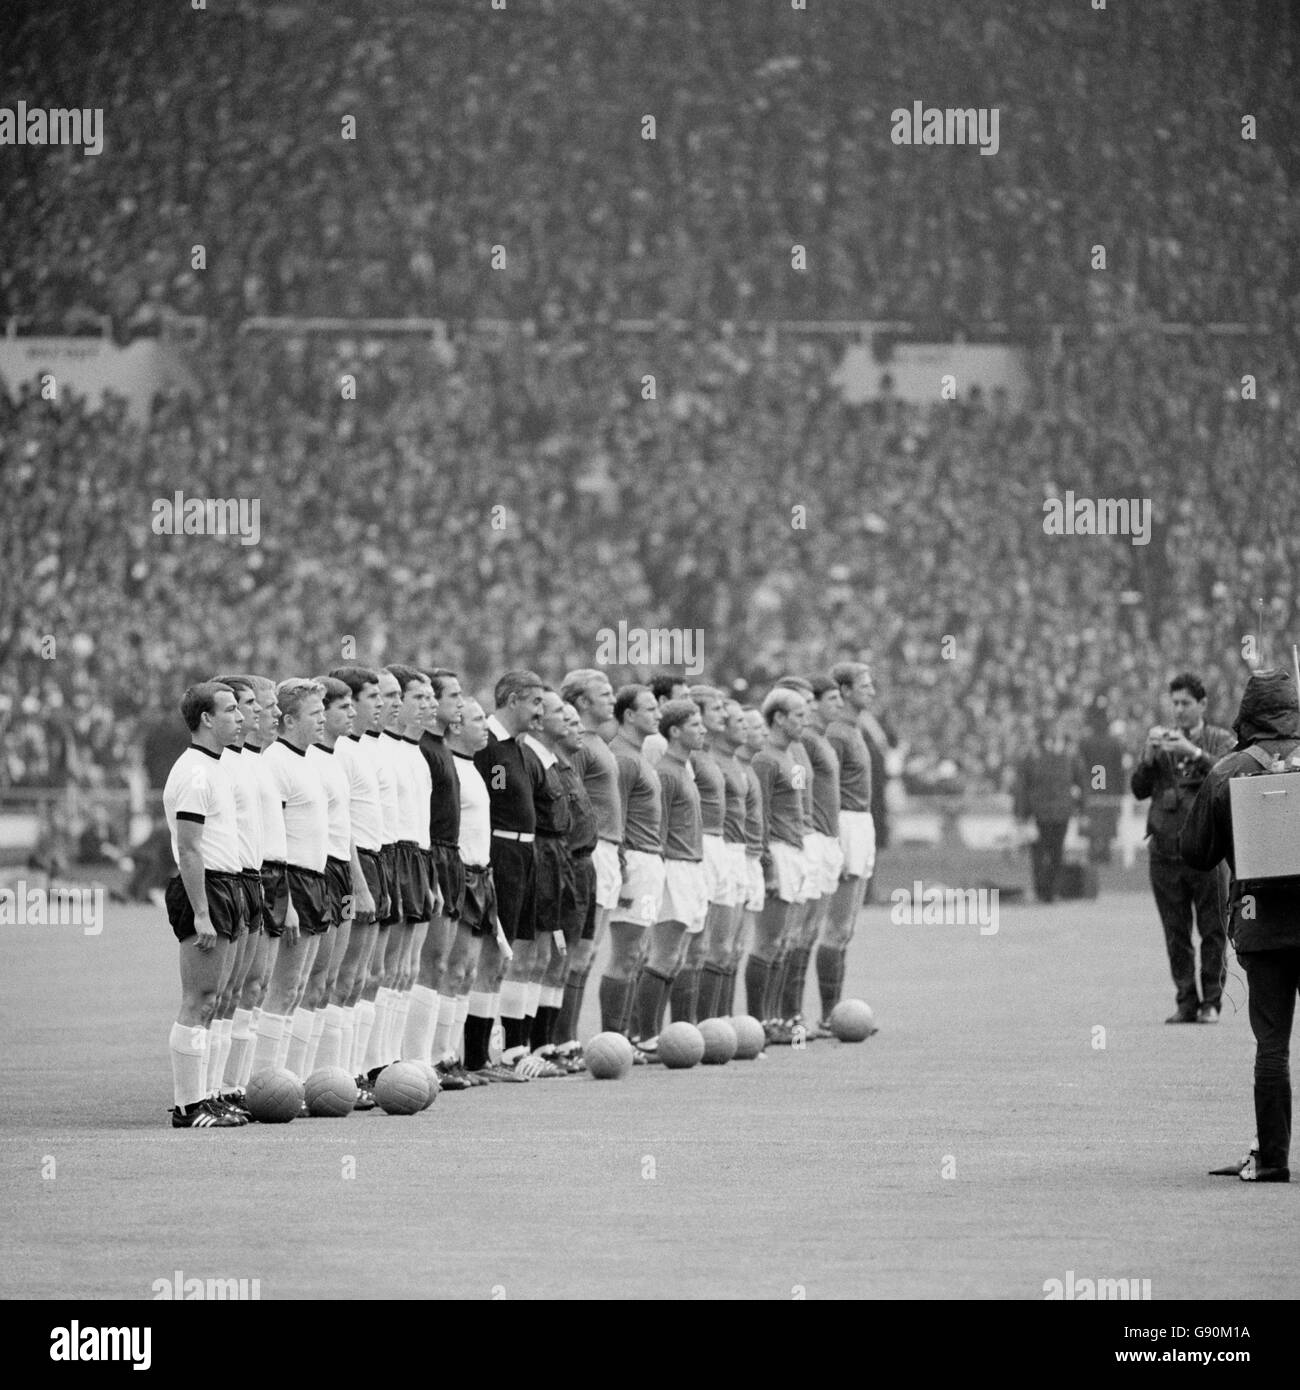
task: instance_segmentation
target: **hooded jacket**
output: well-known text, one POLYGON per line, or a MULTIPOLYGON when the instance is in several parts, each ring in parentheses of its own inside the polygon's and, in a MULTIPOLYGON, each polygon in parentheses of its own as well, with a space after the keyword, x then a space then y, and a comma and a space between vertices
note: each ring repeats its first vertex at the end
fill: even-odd
POLYGON ((1239 953, 1300 946, 1300 878, 1240 883, 1236 879, 1228 781, 1235 776, 1258 773, 1260 764, 1243 750, 1254 745, 1287 759, 1300 743, 1300 706, 1293 678, 1284 669, 1256 672, 1248 682, 1233 730, 1237 736, 1236 748, 1221 758, 1207 776, 1189 811, 1179 839, 1182 860, 1195 869, 1208 871, 1224 859, 1233 873, 1230 885, 1228 935, 1239 953))

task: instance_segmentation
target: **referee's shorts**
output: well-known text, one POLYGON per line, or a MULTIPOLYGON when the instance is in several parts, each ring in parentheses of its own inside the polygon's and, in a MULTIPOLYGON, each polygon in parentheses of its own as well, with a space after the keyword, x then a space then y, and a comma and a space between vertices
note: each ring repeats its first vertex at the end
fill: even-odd
POLYGON ((490 857, 496 893, 498 913, 503 932, 508 942, 533 940, 535 935, 535 906, 536 866, 533 839, 522 840, 510 834, 493 830, 490 857))

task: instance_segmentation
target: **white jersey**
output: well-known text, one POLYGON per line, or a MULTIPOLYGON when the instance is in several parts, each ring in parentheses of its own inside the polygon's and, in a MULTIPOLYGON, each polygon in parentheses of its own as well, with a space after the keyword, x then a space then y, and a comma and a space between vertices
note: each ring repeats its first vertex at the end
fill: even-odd
POLYGON ((327 793, 327 854, 331 857, 349 862, 351 854, 350 780, 345 765, 337 758, 335 750, 321 744, 314 744, 308 751, 308 761, 314 763, 327 793))
POLYGON ((396 747, 389 738, 379 733, 367 733, 363 745, 371 757, 379 783, 380 804, 383 823, 383 845, 394 844, 399 837, 400 821, 396 785, 395 759, 394 755, 396 747))
POLYGON ((285 862, 287 855, 284 816, 282 800, 274 773, 266 761, 264 752, 246 743, 241 757, 246 758, 255 774, 260 795, 263 862, 285 862))
POLYGON ((263 857, 261 782, 255 762, 256 754, 245 755, 238 747, 232 745, 223 751, 221 761, 231 781, 235 796, 237 829, 241 867, 247 869, 260 869, 263 857))
POLYGON ((237 874, 241 868, 235 791, 228 769, 220 755, 192 744, 175 762, 164 785, 163 807, 171 838, 172 854, 179 870, 180 862, 177 821, 184 820, 202 825, 200 849, 204 870, 237 874))
POLYGON ((429 815, 432 786, 428 765, 416 741, 400 736, 390 736, 392 747, 397 792, 399 839, 413 842, 425 849, 430 848, 429 815))
POLYGON ((350 735, 336 742, 335 753, 348 775, 350 790, 350 808, 353 839, 358 848, 377 852, 385 841, 383 817, 380 796, 380 785, 376 763, 368 748, 362 745, 361 736, 350 735))
POLYGON ((272 772, 284 807, 287 863, 318 872, 324 871, 328 848, 329 828, 327 792, 319 774, 319 760, 280 738, 261 755, 272 772))
POLYGON ((487 785, 471 757, 454 752, 455 765, 460 787, 460 818, 459 851, 463 863, 475 867, 485 867, 490 863, 491 842, 490 797, 487 785))

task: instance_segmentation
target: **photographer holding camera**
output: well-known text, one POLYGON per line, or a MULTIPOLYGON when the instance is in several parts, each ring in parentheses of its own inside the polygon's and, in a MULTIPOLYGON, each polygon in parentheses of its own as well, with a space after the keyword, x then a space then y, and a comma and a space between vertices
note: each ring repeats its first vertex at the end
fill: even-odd
POLYGON ((1191 806, 1210 769, 1235 743, 1230 731, 1205 722, 1206 693, 1198 676, 1183 672, 1171 679, 1169 690, 1174 719, 1173 727, 1154 726, 1149 733, 1129 783, 1137 800, 1151 799, 1147 828, 1151 884, 1164 930, 1171 971, 1176 988, 1176 1010, 1166 1023, 1218 1022, 1225 969, 1224 877, 1220 866, 1200 872, 1184 863, 1179 854, 1179 834, 1191 806), (1201 947, 1200 991, 1198 996, 1192 929, 1193 909, 1201 947))

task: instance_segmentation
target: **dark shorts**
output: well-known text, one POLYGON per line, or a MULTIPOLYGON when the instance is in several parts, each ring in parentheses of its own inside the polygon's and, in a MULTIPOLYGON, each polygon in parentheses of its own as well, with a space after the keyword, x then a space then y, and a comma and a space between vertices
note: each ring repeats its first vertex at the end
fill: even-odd
POLYGON ((415 923, 429 921, 428 893, 429 885, 427 853, 413 842, 401 841, 396 844, 396 860, 398 889, 402 906, 401 920, 415 923))
POLYGON ((385 902, 384 878, 381 852, 358 848, 357 852, 363 877, 376 905, 376 911, 372 913, 355 912, 354 918, 356 926, 366 926, 374 924, 384 914, 385 902))
POLYGON ((572 854, 572 878, 562 903, 562 925, 568 946, 579 940, 593 940, 595 935, 597 912, 596 890, 597 874, 590 852, 572 854))
POLYGON ((262 864, 261 874, 264 906, 263 927, 268 937, 278 939, 283 933, 289 899, 289 893, 287 865, 281 861, 267 861, 262 864))
POLYGON ((324 874, 302 867, 290 864, 287 870, 289 893, 294 908, 298 915, 300 932, 307 935, 320 935, 328 929, 326 914, 326 883, 324 874))
POLYGON ((244 919, 250 934, 255 935, 261 932, 264 915, 264 902, 260 869, 243 869, 240 875, 245 901, 244 919))
POLYGON ((535 882, 535 931, 538 935, 563 929, 563 907, 566 896, 573 896, 573 872, 572 861, 563 837, 539 836, 534 844, 536 869, 535 882))
POLYGON ((507 941, 512 943, 516 940, 531 941, 535 934, 535 844, 500 838, 494 834, 491 841, 491 860, 499 918, 507 941))
POLYGON ((492 870, 489 866, 478 868, 464 865, 464 890, 459 925, 467 926, 475 937, 491 936, 495 934, 495 919, 498 909, 492 870))
MULTIPOLYGON (((247 899, 241 874, 205 871, 205 886, 210 922, 218 936, 234 942, 246 925, 244 914, 247 899)), ((169 922, 178 941, 183 942, 196 935, 192 905, 180 875, 176 874, 170 879, 165 892, 165 902, 169 922)))
POLYGON ((444 915, 454 920, 460 918, 465 888, 464 867, 457 846, 443 843, 434 843, 429 852, 429 862, 431 881, 436 881, 444 900, 444 915))
POLYGON ((397 857, 397 848, 395 844, 387 844, 382 846, 379 858, 383 892, 383 903, 378 905, 378 921, 381 930, 400 922, 402 918, 402 905, 398 880, 397 857))
POLYGON ((336 857, 329 857, 326 862, 325 877, 325 911, 327 927, 338 927, 346 916, 350 916, 351 897, 353 888, 350 862, 336 857))

